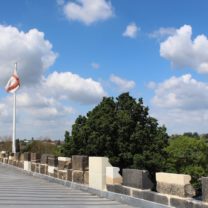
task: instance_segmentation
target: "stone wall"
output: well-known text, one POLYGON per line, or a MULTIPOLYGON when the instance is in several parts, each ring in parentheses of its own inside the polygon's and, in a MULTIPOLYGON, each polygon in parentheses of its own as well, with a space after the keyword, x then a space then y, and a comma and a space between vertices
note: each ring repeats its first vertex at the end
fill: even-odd
POLYGON ((138 199, 154 202, 162 206, 166 205, 167 206, 183 208, 208 208, 208 177, 202 178, 202 201, 196 200, 194 199, 195 191, 190 183, 191 177, 192 176, 180 174, 165 173, 161 172, 156 174, 157 187, 156 185, 157 192, 151 191, 153 184, 150 179, 148 171, 144 170, 130 169, 123 169, 123 178, 119 173, 119 168, 113 167, 109 162, 108 158, 104 157, 90 157, 83 155, 73 155, 72 158, 66 157, 58 157, 46 154, 41 155, 34 153, 27 152, 25 153, 17 153, 13 154, 2 151, 0 154, 0 162, 15 166, 29 172, 39 173, 51 178, 55 178, 80 184, 90 188, 102 191, 112 192, 124 195, 138 199))

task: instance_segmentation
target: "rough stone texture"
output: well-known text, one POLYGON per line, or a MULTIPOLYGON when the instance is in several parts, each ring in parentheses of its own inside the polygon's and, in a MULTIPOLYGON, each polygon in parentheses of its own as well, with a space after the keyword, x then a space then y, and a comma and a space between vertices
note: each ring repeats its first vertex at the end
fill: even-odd
POLYGON ((202 177, 202 199, 203 201, 208 202, 208 177, 202 177))
POLYGON ((84 172, 82 171, 77 170, 73 170, 72 173, 72 181, 74 182, 83 184, 84 182, 84 172))
POLYGON ((72 181, 72 174, 73 170, 71 169, 67 169, 67 174, 66 178, 67 176, 66 180, 71 181, 72 181))
POLYGON ((44 164, 48 164, 48 157, 53 155, 46 154, 42 154, 41 159, 41 163, 44 164))
POLYGON ((153 184, 149 178, 149 174, 148 171, 144 170, 132 169, 123 169, 123 184, 124 186, 128 186, 141 189, 152 189, 153 185, 153 184))
POLYGON ((85 171, 84 174, 84 184, 89 184, 89 171, 85 171))
POLYGON ((31 153, 29 152, 25 152, 24 155, 24 161, 31 161, 31 153))
POLYGON ((61 170, 72 169, 72 162, 70 161, 62 161, 58 160, 58 169, 61 170))
POLYGON ((168 205, 168 197, 161 194, 155 193, 157 192, 150 191, 146 191, 140 190, 142 191, 137 190, 133 190, 132 192, 132 196, 134 197, 143 199, 158 203, 168 205))
POLYGON ((89 168, 88 156, 73 155, 72 158, 72 169, 74 170, 87 171, 89 168))
POLYGON ((123 185, 109 185, 107 184, 106 186, 108 191, 117 193, 126 195, 130 195, 130 188, 122 186, 123 185))
POLYGON ((42 174, 46 174, 47 176, 48 172, 48 165, 44 164, 40 164, 40 173, 42 174))
POLYGON ((181 208, 192 208, 191 204, 186 200, 181 199, 177 198, 171 198, 170 201, 170 205, 174 207, 181 208))
POLYGON ((36 166, 36 164, 35 163, 31 163, 31 171, 34 172, 35 172, 36 166))
POLYGON ((31 161, 34 162, 40 162, 41 155, 38 153, 31 153, 31 161))
POLYGON ((51 166, 57 167, 58 163, 58 158, 55 156, 48 156, 48 165, 51 166))
POLYGON ((58 178, 58 170, 56 169, 54 169, 54 173, 53 177, 56 178, 58 178))
POLYGON ((24 162, 23 161, 19 161, 18 163, 18 167, 23 169, 24 167, 24 162))
POLYGON ((182 185, 172 184, 158 182, 157 185, 157 190, 160 194, 161 193, 167 194, 174 195, 182 197, 193 197, 195 195, 195 191, 191 184, 182 185))
POLYGON ((58 178, 64 180, 66 180, 67 176, 67 170, 58 170, 58 178))

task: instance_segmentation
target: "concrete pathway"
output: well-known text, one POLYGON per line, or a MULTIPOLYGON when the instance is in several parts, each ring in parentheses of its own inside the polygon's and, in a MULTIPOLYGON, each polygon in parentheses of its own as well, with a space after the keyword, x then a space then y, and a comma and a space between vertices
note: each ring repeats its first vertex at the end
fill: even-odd
POLYGON ((130 208, 130 206, 122 204, 118 202, 109 200, 104 198, 100 198, 96 196, 83 192, 79 190, 71 189, 61 185, 55 183, 51 183, 42 179, 27 175, 13 168, 8 167, 0 164, 0 208, 6 207, 19 208, 67 208, 130 208))

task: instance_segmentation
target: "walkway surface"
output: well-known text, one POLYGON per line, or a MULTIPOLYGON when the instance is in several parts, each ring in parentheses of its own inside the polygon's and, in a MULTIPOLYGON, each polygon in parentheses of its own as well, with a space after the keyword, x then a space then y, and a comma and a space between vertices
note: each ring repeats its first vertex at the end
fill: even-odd
POLYGON ((43 179, 42 179, 27 175, 20 171, 14 168, 4 166, 0 164, 0 208, 6 207, 19 208, 67 208, 129 208, 132 206, 125 205, 118 202, 109 200, 104 198, 100 198, 91 194, 77 190, 69 188, 59 184, 49 182, 43 179))

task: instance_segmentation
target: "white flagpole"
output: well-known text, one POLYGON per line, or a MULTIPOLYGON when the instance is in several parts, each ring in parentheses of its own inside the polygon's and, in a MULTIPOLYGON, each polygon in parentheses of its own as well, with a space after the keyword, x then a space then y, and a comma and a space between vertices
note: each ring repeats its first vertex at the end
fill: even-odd
MULTIPOLYGON (((12 152, 15 153, 16 153, 16 147, 15 142, 16 144, 15 140, 16 142, 16 92, 14 92, 13 95, 13 131, 12 146, 12 152)), ((15 63, 15 68, 17 71, 17 63, 15 63)))

